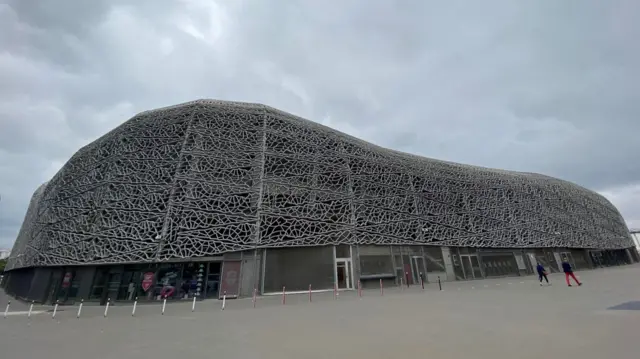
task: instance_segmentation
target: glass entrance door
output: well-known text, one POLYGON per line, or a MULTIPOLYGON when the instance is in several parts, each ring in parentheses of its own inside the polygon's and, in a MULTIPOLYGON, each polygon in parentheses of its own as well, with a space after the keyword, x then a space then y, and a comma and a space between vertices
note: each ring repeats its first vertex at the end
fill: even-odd
POLYGON ((473 270, 474 275, 474 279, 483 278, 483 276, 481 266, 477 255, 472 255, 474 256, 470 256, 471 266, 473 270))
POLYGON ((462 255, 461 258, 462 263, 465 276, 466 279, 474 279, 475 277, 472 269, 470 256, 464 255, 462 255))
POLYGON ((466 279, 478 279, 483 277, 481 268, 478 257, 477 255, 461 255, 461 259, 466 279))
POLYGON ((425 265, 424 258, 420 256, 411 256, 411 267, 413 279, 413 282, 417 284, 421 284, 421 277, 426 283, 426 270, 425 265))
POLYGON ((351 260, 345 259, 337 259, 336 262, 336 283, 338 289, 353 289, 352 282, 352 269, 351 260))

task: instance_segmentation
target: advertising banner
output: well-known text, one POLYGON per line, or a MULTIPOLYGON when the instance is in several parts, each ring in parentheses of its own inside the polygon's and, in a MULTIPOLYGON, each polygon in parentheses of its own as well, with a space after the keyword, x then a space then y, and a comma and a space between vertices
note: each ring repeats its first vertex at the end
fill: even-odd
POLYGON ((153 272, 146 272, 148 273, 144 273, 142 279, 141 286, 144 292, 146 292, 150 289, 153 284, 154 277, 155 273, 153 272))
POLYGON ((222 280, 220 288, 219 296, 221 299, 226 291, 227 298, 231 298, 239 296, 240 283, 240 279, 241 261, 224 261, 222 267, 222 280))

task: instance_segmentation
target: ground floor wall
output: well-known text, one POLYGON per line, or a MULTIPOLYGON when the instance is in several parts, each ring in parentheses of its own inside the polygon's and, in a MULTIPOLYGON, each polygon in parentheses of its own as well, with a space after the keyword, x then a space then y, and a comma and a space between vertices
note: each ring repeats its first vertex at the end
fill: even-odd
POLYGON ((473 280, 494 277, 530 275, 534 273, 537 263, 542 263, 549 272, 560 272, 562 260, 568 260, 576 270, 627 264, 640 261, 640 257, 634 248, 610 251, 560 248, 530 249, 503 249, 425 246, 384 246, 366 245, 358 246, 341 245, 272 249, 260 249, 231 253, 220 256, 159 263, 28 268, 6 272, 1 284, 9 294, 27 301, 70 304, 80 300, 104 304, 108 301, 145 301, 206 299, 233 298, 264 294, 313 290, 348 290, 384 286, 413 285, 441 281, 473 280))

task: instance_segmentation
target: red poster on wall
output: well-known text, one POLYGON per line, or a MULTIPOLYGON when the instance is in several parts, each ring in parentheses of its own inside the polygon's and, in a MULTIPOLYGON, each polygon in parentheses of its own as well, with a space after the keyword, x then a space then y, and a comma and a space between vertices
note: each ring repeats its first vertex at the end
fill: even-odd
POLYGON ((405 269, 404 278, 405 284, 410 285, 414 284, 413 281, 412 271, 411 266, 410 264, 406 264, 404 265, 405 269))
POLYGON ((147 272, 143 274, 141 285, 141 286, 144 292, 146 292, 150 289, 153 284, 154 277, 155 273, 153 272, 147 272))
POLYGON ((226 291, 227 298, 232 297, 237 297, 239 294, 241 261, 224 261, 222 268, 222 282, 220 288, 219 297, 222 298, 226 291))
POLYGON ((72 273, 70 272, 66 272, 63 278, 62 285, 63 288, 67 288, 70 286, 72 278, 72 273))

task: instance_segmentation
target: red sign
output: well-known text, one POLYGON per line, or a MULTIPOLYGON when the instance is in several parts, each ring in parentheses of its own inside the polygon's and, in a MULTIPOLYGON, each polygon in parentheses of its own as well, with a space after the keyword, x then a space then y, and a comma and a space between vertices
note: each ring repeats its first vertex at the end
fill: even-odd
POLYGON ((143 274, 142 283, 141 282, 142 289, 146 292, 150 289, 153 283, 155 273, 153 272, 147 272, 143 274))
POLYGON ((72 273, 70 272, 66 272, 63 279, 62 283, 62 287, 64 288, 68 288, 70 286, 72 277, 72 273))
POLYGON ((241 261, 224 261, 222 269, 222 281, 220 290, 219 295, 221 297, 226 293, 227 297, 237 297, 239 294, 241 261))
POLYGON ((405 274, 406 284, 408 285, 413 284, 413 278, 410 274, 412 273, 411 266, 410 264, 405 264, 405 274))

